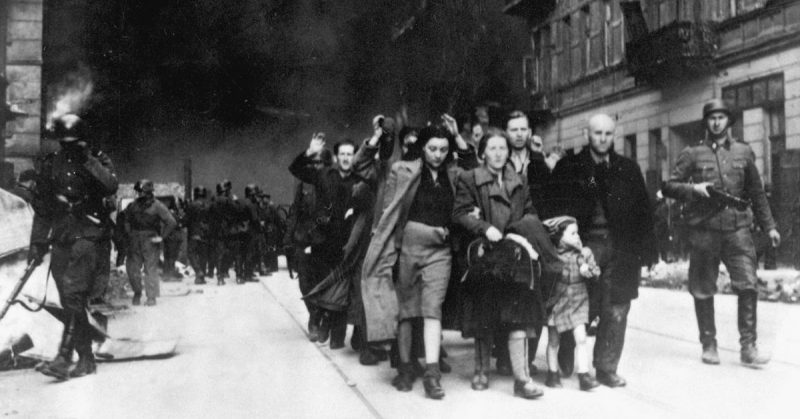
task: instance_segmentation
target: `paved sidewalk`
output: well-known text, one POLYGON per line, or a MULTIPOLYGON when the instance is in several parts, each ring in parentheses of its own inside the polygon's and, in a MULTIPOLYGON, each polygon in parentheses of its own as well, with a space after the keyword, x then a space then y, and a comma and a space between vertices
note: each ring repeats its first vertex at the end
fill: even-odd
MULTIPOLYGON (((389 384, 395 373, 386 362, 372 368, 359 365, 357 354, 348 347, 337 351, 307 341, 304 330, 307 317, 296 282, 283 270, 257 283, 193 286, 189 295, 161 298, 155 308, 138 307, 120 315, 111 331, 116 336, 155 337, 181 335, 176 356, 167 359, 99 364, 98 374, 58 384, 31 370, 0 373, 0 416, 19 418, 261 418, 570 418, 575 417, 612 418, 673 417, 710 418, 797 417, 796 381, 800 375, 800 306, 762 303, 758 314, 761 348, 773 353, 774 361, 762 372, 739 366, 734 296, 718 296, 717 306, 722 365, 710 367, 699 362, 700 353, 691 299, 686 293, 642 288, 640 298, 634 302, 620 373, 628 379, 629 386, 620 390, 601 387, 592 393, 580 392, 575 377, 564 379, 564 389, 546 389, 542 399, 530 401, 512 397, 513 379, 490 374, 490 389, 480 393, 470 389, 473 353, 471 341, 463 340, 458 332, 445 332, 445 344, 454 371, 442 379, 447 396, 441 401, 427 400, 419 380, 411 393, 399 393, 389 384)), ((536 362, 544 370, 543 347, 536 362)), ((543 373, 535 377, 541 384, 543 373)))
MULTIPOLYGON (((576 377, 563 380, 564 389, 545 389, 545 395, 540 400, 530 401, 512 397, 513 379, 490 374, 490 390, 475 393, 470 387, 473 364, 472 344, 455 332, 445 332, 445 344, 454 372, 445 375, 442 382, 447 394, 443 401, 426 400, 420 381, 410 393, 399 393, 389 384, 395 372, 385 362, 375 368, 358 365, 357 354, 348 347, 332 352, 325 344, 320 347, 324 355, 330 358, 344 381, 353 383, 379 417, 390 418, 432 417, 443 418, 529 417, 560 418, 583 417, 682 417, 715 418, 797 417, 796 382, 800 374, 800 306, 761 302, 759 330, 762 350, 773 353, 773 362, 762 371, 741 367, 738 358, 738 333, 736 327, 736 299, 732 296, 717 296, 717 321, 721 350, 722 366, 702 365, 691 297, 685 292, 642 288, 640 298, 634 302, 629 318, 629 328, 620 372, 629 382, 628 387, 621 389, 600 388, 590 393, 579 391, 576 377)), ((305 324, 307 315, 300 299, 296 281, 279 276, 261 280, 272 296, 289 312, 299 325, 305 324)), ((545 369, 544 348, 546 338, 541 341, 536 363, 541 372, 545 369)), ((533 378, 543 385, 544 373, 533 378)))

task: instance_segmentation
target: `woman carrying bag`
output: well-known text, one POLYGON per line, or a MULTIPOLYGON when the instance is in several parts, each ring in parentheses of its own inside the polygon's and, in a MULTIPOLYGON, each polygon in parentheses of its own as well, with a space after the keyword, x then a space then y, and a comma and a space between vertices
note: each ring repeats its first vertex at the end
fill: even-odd
MULTIPOLYGON (((505 259, 500 253, 494 260, 498 263, 526 266, 532 266, 541 253, 553 254, 554 250, 532 204, 529 190, 512 167, 507 165, 510 148, 507 133, 491 127, 479 142, 478 155, 483 161, 483 165, 459 176, 453 214, 454 221, 464 227, 483 242, 476 255, 481 256, 492 247, 497 247, 494 251, 502 253, 516 252, 518 261, 498 262, 505 259), (517 249, 528 249, 525 253, 517 249)), ((514 395, 528 399, 538 398, 544 393, 530 378, 527 356, 527 338, 535 335, 543 323, 543 308, 540 294, 534 284, 533 269, 521 269, 502 266, 474 269, 474 264, 465 278, 464 333, 465 337, 475 337, 475 372, 471 388, 484 391, 488 386, 487 372, 489 368, 492 339, 495 330, 509 330, 508 345, 512 369, 515 378, 514 395), (514 271, 512 275, 491 274, 500 271, 514 271)))

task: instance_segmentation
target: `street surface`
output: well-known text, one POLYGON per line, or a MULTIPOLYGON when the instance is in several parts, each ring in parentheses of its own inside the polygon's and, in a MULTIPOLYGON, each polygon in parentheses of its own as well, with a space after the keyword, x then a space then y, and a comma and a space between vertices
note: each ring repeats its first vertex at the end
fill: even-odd
MULTIPOLYGON (((120 315, 112 324, 111 335, 153 339, 180 336, 177 355, 166 359, 99 363, 98 374, 61 383, 30 370, 0 373, 0 416, 11 418, 377 418, 655 418, 727 418, 798 417, 797 381, 800 375, 800 306, 774 303, 759 304, 760 348, 774 355, 766 370, 752 370, 739 365, 734 296, 717 296, 717 322, 722 362, 719 366, 702 365, 692 303, 689 293, 645 288, 631 310, 626 345, 619 373, 628 380, 628 387, 614 390, 603 386, 590 393, 579 391, 576 377, 563 379, 564 389, 546 389, 543 398, 532 401, 512 397, 513 378, 490 374, 490 389, 479 393, 470 389, 473 355, 471 341, 463 340, 458 332, 444 332, 445 342, 453 372, 442 376, 446 397, 441 402, 426 399, 419 379, 411 393, 398 393, 390 384, 394 371, 385 362, 373 367, 360 366, 357 355, 349 346, 337 351, 307 341, 304 331, 307 316, 295 281, 283 270, 256 283, 190 286, 188 295, 162 297, 155 308, 136 307, 120 315)), ((543 338, 536 363, 541 372, 533 378, 543 386, 545 362, 543 338)))

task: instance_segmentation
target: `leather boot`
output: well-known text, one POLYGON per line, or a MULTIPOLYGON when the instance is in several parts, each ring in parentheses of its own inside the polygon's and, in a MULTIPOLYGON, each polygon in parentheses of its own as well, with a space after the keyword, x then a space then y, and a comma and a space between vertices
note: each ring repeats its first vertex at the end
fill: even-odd
POLYGON ((52 361, 44 363, 39 370, 43 374, 61 380, 65 380, 69 378, 69 369, 72 364, 72 354, 75 342, 74 343, 76 325, 76 321, 74 313, 70 313, 67 318, 62 334, 62 338, 57 357, 52 361))
POLYGON ((308 330, 308 335, 309 341, 313 342, 317 342, 319 339, 319 320, 317 315, 315 311, 309 312, 308 330))
POLYGON ((530 379, 526 381, 515 380, 514 387, 514 396, 521 397, 527 399, 535 399, 543 395, 543 391, 530 379))
POLYGON ((426 369, 423 378, 423 383, 425 391, 427 397, 435 400, 439 400, 443 398, 445 394, 440 382, 441 374, 438 363, 431 364, 426 364, 426 369))
POLYGON ((406 363, 400 362, 398 365, 398 374, 392 382, 393 386, 398 390, 404 392, 408 392, 412 390, 414 381, 415 381, 416 377, 413 371, 412 365, 410 362, 406 363))
POLYGON ((135 292, 132 299, 132 305, 137 306, 141 305, 141 299, 142 293, 140 292, 135 292))
POLYGON ((321 344, 327 342, 330 335, 330 327, 328 318, 326 313, 322 313, 319 317, 319 324, 318 322, 319 330, 318 335, 319 337, 317 342, 321 344))
POLYGON ((79 359, 74 369, 69 374, 70 378, 75 378, 96 373, 96 365, 91 346, 89 346, 77 350, 79 355, 79 359))
POLYGON ((580 390, 585 391, 589 391, 599 386, 598 381, 588 373, 579 373, 578 375, 580 390))
POLYGON ((715 323, 714 298, 710 297, 705 299, 694 299, 694 303, 699 332, 699 339, 702 345, 703 350, 702 355, 702 362, 707 364, 716 365, 720 363, 717 347, 715 323))
POLYGON ((760 355, 756 346, 757 332, 757 292, 754 290, 742 290, 738 296, 738 326, 740 334, 740 342, 741 346, 740 359, 745 366, 758 368, 768 363, 770 359, 768 357, 760 355))

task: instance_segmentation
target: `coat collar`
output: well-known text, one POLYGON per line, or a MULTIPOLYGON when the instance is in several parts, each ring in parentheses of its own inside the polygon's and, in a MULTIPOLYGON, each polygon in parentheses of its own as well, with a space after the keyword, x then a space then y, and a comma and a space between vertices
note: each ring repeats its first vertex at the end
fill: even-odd
MULTIPOLYGON (((507 164, 503 170, 503 179, 504 185, 509 194, 509 195, 518 187, 523 186, 520 176, 515 172, 514 168, 511 164, 507 164)), ((484 185, 495 181, 495 176, 484 166, 482 165, 474 169, 474 174, 476 186, 484 185)))
MULTIPOLYGON (((582 165, 590 167, 594 167, 595 163, 588 145, 587 144, 577 156, 582 165)), ((612 147, 609 151, 609 167, 613 168, 618 166, 621 158, 612 147)))

